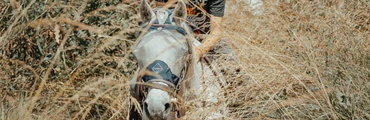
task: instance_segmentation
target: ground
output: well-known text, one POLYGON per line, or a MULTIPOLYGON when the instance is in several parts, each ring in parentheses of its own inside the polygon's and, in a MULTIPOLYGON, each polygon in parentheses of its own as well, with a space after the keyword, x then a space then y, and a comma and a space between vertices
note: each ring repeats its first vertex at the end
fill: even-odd
MULTIPOLYGON (((222 94, 226 97, 217 104, 196 114, 191 112, 182 119, 204 119, 215 109, 219 109, 219 105, 227 105, 221 119, 370 119, 370 55, 369 42, 370 34, 370 12, 370 1, 340 1, 332 0, 320 1, 314 0, 264 1, 257 14, 253 12, 256 7, 250 7, 247 2, 240 0, 227 0, 226 16, 222 25, 223 31, 222 38, 224 46, 230 46, 235 52, 216 55, 216 70, 223 73, 224 81, 219 81, 222 88, 222 94)), ((0 120, 33 119, 126 119, 130 107, 129 82, 136 67, 136 62, 130 51, 134 45, 137 37, 139 18, 137 12, 138 0, 102 0, 98 2, 93 0, 75 1, 68 1, 4 0, 0 5, 0 120)), ((189 102, 188 107, 193 108, 197 102, 189 102)))

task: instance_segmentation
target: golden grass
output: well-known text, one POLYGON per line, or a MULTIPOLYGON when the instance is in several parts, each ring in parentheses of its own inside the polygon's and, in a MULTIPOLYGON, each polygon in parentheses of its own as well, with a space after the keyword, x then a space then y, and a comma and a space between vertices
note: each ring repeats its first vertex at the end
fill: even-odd
MULTIPOLYGON (((203 98, 187 102, 188 108, 201 109, 196 112, 191 111, 181 119, 205 119, 212 111, 227 110, 222 119, 370 119, 370 69, 369 41, 370 11, 369 2, 360 0, 354 1, 308 1, 304 0, 287 2, 263 1, 264 13, 256 17, 249 12, 248 4, 234 0, 228 0, 226 14, 223 24, 224 32, 222 40, 235 50, 235 55, 229 54, 222 54, 216 61, 218 70, 223 72, 225 81, 218 81, 223 87, 221 94, 226 96, 219 103, 203 108, 196 107, 203 98)), ((32 1, 4 1, 0 3, 0 116, 0 120, 29 119, 127 119, 130 106, 129 83, 135 69, 135 60, 129 52, 137 36, 135 32, 139 31, 137 9, 138 1, 134 0, 93 2, 86 0, 67 3, 59 1, 36 2, 32 1)))
POLYGON ((362 104, 368 104, 369 90, 367 87, 369 82, 367 75, 368 71, 367 63, 368 59, 368 48, 365 46, 369 45, 368 34, 368 27, 369 21, 364 20, 365 16, 359 16, 359 13, 370 11, 366 7, 369 3, 358 1, 293 1, 289 3, 279 3, 267 1, 264 4, 265 13, 259 16, 253 16, 245 12, 245 8, 246 4, 235 4, 230 6, 237 9, 229 14, 231 17, 226 17, 225 24, 232 30, 226 30, 229 42, 236 48, 244 70, 246 70, 251 79, 246 86, 238 87, 233 94, 239 93, 231 96, 243 96, 239 101, 235 101, 236 106, 235 114, 241 116, 262 118, 293 119, 356 119, 369 117, 365 115, 368 108, 362 106, 362 104), (244 108, 241 113, 238 109, 244 108), (361 95, 356 93, 361 91, 361 95), (352 101, 356 99, 360 101, 352 101))

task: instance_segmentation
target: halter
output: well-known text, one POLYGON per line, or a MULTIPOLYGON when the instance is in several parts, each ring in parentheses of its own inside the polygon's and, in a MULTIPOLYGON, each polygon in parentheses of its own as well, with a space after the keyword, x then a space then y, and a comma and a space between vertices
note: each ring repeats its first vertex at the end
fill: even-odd
MULTIPOLYGON (((156 60, 151 63, 145 68, 141 68, 138 74, 137 80, 137 84, 135 85, 134 90, 130 93, 141 103, 145 98, 146 92, 148 92, 148 88, 160 89, 169 93, 170 93, 172 106, 173 107, 172 111, 175 112, 180 113, 180 104, 183 100, 179 97, 181 92, 179 94, 181 80, 183 79, 188 69, 190 59, 188 58, 186 62, 184 67, 180 73, 180 76, 176 76, 176 75, 172 73, 169 66, 164 62, 160 60, 156 60)), ((186 32, 184 28, 175 24, 175 19, 172 19, 172 12, 167 9, 155 9, 156 14, 157 18, 162 17, 162 19, 157 19, 153 21, 153 24, 146 24, 141 27, 145 28, 149 27, 147 32, 151 31, 160 30, 174 30, 183 35, 186 36, 186 32)), ((191 55, 191 44, 193 43, 186 39, 186 42, 188 46, 188 51, 191 55)))
POLYGON ((185 29, 182 27, 175 24, 176 23, 175 19, 173 19, 172 15, 173 15, 171 10, 159 8, 155 9, 154 10, 154 11, 159 19, 155 19, 152 24, 147 23, 142 26, 143 30, 144 28, 148 28, 148 31, 159 30, 174 30, 180 33, 185 36, 186 34, 187 36, 185 29))

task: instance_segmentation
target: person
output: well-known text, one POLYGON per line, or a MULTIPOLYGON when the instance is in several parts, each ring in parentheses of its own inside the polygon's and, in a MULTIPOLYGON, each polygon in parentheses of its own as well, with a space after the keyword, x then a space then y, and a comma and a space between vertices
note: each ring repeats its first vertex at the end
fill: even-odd
MULTIPOLYGON (((202 2, 198 2, 200 1, 198 0, 189 0, 194 3, 204 3, 204 5, 202 4, 198 4, 198 6, 196 7, 191 4, 187 6, 190 7, 194 8, 198 10, 198 12, 192 13, 189 14, 196 14, 198 15, 195 17, 200 17, 198 13, 200 11, 202 11, 197 8, 202 8, 209 14, 209 18, 207 16, 205 21, 206 22, 194 23, 199 26, 204 24, 209 23, 209 28, 205 28, 201 30, 199 29, 195 29, 196 33, 208 33, 207 37, 203 40, 201 45, 196 47, 195 48, 196 55, 200 58, 201 57, 206 53, 213 49, 214 46, 220 41, 221 37, 222 30, 221 25, 224 15, 225 7, 225 0, 200 0, 202 2)), ((159 6, 157 5, 163 6, 169 0, 156 0, 156 5, 159 6)), ((188 14, 193 11, 188 9, 188 14)))

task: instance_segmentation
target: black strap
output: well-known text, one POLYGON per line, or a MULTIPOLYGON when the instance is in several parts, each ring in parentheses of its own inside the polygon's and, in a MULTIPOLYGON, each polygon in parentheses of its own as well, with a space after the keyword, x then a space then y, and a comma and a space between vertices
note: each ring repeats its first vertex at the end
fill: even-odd
MULTIPOLYGON (((171 25, 160 25, 154 24, 150 26, 148 30, 149 31, 158 30, 161 26, 162 28, 162 30, 175 30, 185 36, 186 34, 187 36, 187 34, 184 28, 180 27, 181 26, 171 25)), ((147 26, 148 25, 144 25, 143 28, 146 28, 147 26)))
POLYGON ((155 0, 158 2, 167 2, 169 0, 155 0))
MULTIPOLYGON (((185 36, 186 34, 187 36, 187 34, 184 28, 176 25, 173 25, 173 23, 176 23, 175 19, 170 18, 171 15, 172 17, 172 11, 168 9, 166 10, 169 14, 168 13, 168 17, 165 21, 164 24, 159 24, 159 23, 158 19, 155 19, 151 25, 149 27, 148 31, 157 30, 160 28, 162 29, 160 30, 175 30, 185 36)), ((142 28, 146 28, 148 27, 148 23, 143 26, 142 27, 142 28)))
POLYGON ((147 82, 153 79, 163 79, 169 82, 170 82, 176 86, 177 86, 179 81, 179 77, 172 73, 172 72, 167 64, 163 61, 159 60, 155 60, 154 62, 149 65, 146 69, 149 71, 153 72, 155 74, 160 76, 162 78, 158 78, 154 75, 144 75, 142 78, 144 82, 147 82))

